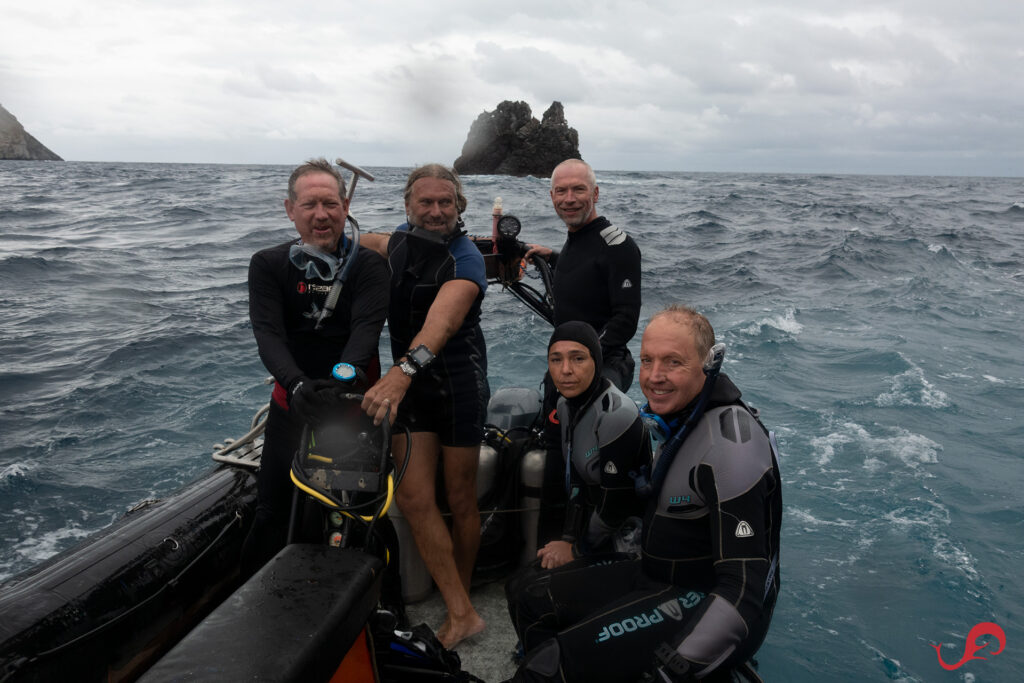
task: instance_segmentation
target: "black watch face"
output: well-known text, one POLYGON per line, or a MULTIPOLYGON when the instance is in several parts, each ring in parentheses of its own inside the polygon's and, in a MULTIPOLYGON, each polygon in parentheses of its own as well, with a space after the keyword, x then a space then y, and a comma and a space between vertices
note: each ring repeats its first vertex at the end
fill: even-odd
POLYGON ((427 347, 423 345, 420 345, 408 352, 408 358, 418 367, 423 367, 433 360, 434 356, 427 347))

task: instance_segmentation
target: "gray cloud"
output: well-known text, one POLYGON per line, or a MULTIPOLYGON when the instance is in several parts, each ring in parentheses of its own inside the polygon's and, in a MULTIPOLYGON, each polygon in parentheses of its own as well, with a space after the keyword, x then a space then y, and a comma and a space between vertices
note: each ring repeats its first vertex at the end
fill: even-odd
POLYGON ((5 10, 5 41, 0 47, 0 97, 31 132, 67 158, 128 159, 200 149, 204 162, 244 140, 247 156, 265 153, 267 162, 292 162, 291 148, 328 142, 366 154, 365 164, 455 159, 474 117, 505 99, 526 99, 537 114, 558 99, 580 135, 583 155, 600 167, 663 170, 807 170, 1024 174, 1024 136, 1019 78, 1024 61, 1019 32, 1024 22, 1024 5, 996 0, 971 2, 788 0, 769 4, 753 0, 714 4, 686 0, 621 3, 608 0, 524 1, 512 7, 466 1, 427 4, 396 0, 368 5, 347 0, 325 5, 298 0, 285 11, 267 0, 125 5, 98 0, 88 13, 69 0, 51 0, 45 11, 22 7, 5 10))

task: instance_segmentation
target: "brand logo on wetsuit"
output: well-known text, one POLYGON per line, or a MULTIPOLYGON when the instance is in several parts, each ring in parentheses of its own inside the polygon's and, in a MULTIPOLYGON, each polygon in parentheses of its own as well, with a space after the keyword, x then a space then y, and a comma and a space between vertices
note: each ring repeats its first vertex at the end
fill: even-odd
POLYGON ((650 612, 620 620, 602 628, 596 640, 598 643, 660 623, 667 617, 680 622, 683 617, 683 608, 688 610, 694 608, 706 595, 696 591, 690 591, 685 595, 658 605, 655 609, 650 612))
POLYGON ((664 617, 658 608, 647 614, 643 614, 616 622, 606 627, 603 627, 598 637, 596 642, 603 642, 611 638, 620 636, 626 633, 636 631, 664 621, 664 617))
POLYGON ((296 291, 300 294, 304 294, 308 292, 319 293, 329 293, 331 287, 328 285, 323 285, 311 284, 301 281, 297 283, 296 291))
POLYGON ((737 526, 735 532, 736 537, 743 538, 752 537, 754 534, 753 530, 749 524, 745 521, 740 521, 737 526))
POLYGON ((976 641, 980 636, 993 635, 998 643, 998 648, 991 651, 991 655, 999 655, 1005 647, 1006 637, 1002 628, 993 622, 982 622, 975 625, 968 634, 963 657, 954 664, 946 664, 941 655, 941 645, 932 645, 936 650, 939 663, 945 670, 956 670, 968 661, 975 659, 985 660, 987 658, 974 654, 991 643, 987 641, 979 645, 976 641))

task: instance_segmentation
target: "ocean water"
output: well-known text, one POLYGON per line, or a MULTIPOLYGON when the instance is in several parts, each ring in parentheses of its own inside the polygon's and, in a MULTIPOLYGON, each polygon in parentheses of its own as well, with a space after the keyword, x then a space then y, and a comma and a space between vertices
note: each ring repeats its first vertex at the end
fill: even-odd
MULTIPOLYGON (((757 657, 768 681, 1015 681, 1024 667, 1024 501, 1024 350, 1024 179, 985 178, 599 172, 601 211, 633 236, 643 252, 643 320, 668 302, 686 302, 705 312, 728 347, 725 369, 780 437, 785 493, 781 595, 768 639, 757 657), (954 672, 942 669, 934 645, 948 665, 963 658, 968 631, 980 622, 995 622, 1006 634, 1002 652, 995 642, 954 672)), ((246 270, 250 254, 294 234, 282 207, 289 167, 263 166, 0 162, 0 579, 8 578, 113 522, 139 501, 165 495, 209 470, 212 444, 243 433, 268 392, 247 317, 246 270)), ((500 287, 491 287, 483 311, 493 386, 535 386, 542 374, 548 327, 500 287)), ((552 212, 544 179, 466 177, 469 232, 487 235, 494 196, 522 220, 524 240, 560 246, 565 232, 552 212)), ((359 181, 352 209, 364 230, 389 229, 403 220, 401 189, 407 169, 371 168, 377 182, 359 181)))

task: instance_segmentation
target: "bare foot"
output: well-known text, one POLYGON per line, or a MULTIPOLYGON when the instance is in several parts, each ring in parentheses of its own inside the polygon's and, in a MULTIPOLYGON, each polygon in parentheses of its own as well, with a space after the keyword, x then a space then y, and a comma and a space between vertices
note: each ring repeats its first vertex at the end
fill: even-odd
POLYGON ((474 611, 466 619, 453 619, 450 614, 437 632, 437 638, 445 648, 451 650, 463 641, 483 631, 485 627, 485 621, 474 611))

